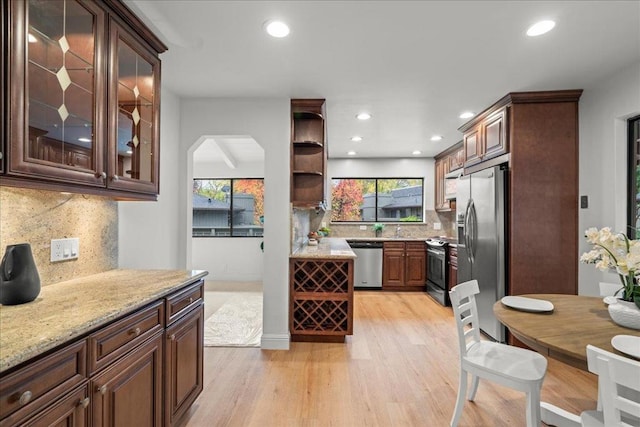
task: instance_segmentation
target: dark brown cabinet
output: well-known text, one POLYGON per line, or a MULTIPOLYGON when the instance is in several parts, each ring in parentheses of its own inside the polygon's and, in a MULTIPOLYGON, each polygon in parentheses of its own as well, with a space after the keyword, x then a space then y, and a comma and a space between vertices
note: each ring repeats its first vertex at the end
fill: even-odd
POLYGON ((455 193, 455 180, 449 180, 446 175, 463 167, 464 149, 462 141, 438 154, 434 157, 435 161, 435 201, 434 205, 436 211, 451 211, 456 209, 456 201, 454 196, 451 195, 455 193))
POLYGON ((316 341, 343 342, 346 335, 353 334, 353 259, 317 259, 291 258, 290 263, 290 312, 289 325, 292 341, 316 341))
POLYGON ((398 289, 402 289, 423 290, 426 283, 426 250, 424 242, 384 242, 383 257, 383 289, 389 290, 398 289))
POLYGON ((93 392, 92 397, 92 423, 93 427, 104 426, 125 426, 123 425, 158 427, 162 426, 162 402, 163 397, 162 370, 163 337, 162 333, 158 333, 150 339, 94 377, 91 382, 93 392))
POLYGON ((509 110, 506 106, 491 113, 464 132, 464 166, 468 167, 501 155, 508 152, 507 115, 509 110))
POLYGON ((3 38, 7 40, 7 97, 3 120, 7 122, 4 173, 0 178, 0 184, 146 199, 155 198, 158 193, 160 62, 157 55, 167 49, 122 3, 114 1, 73 0, 50 2, 27 0, 7 2, 8 24, 5 29, 3 19, 3 38))
POLYGON ((448 285, 450 289, 457 285, 458 258, 457 257, 457 247, 453 246, 449 246, 448 271, 448 285))
POLYGON ((324 203, 326 199, 325 194, 326 165, 327 157, 326 153, 325 122, 325 99, 292 99, 291 107, 291 201, 294 206, 302 207, 317 206, 324 203))
POLYGON ((203 389, 203 351, 204 333, 203 329, 204 315, 204 305, 200 303, 187 314, 168 327, 166 331, 165 350, 165 398, 164 402, 165 410, 165 424, 172 426, 176 424, 190 407, 203 389))
POLYGON ((90 414, 89 407, 90 401, 88 389, 88 384, 82 387, 69 393, 59 401, 34 416, 21 425, 27 427, 48 427, 55 426, 78 427, 90 426, 90 414))
MULTIPOLYGON (((480 129, 485 155, 480 163, 470 167, 470 172, 498 163, 508 162, 508 217, 506 244, 507 294, 552 293, 576 294, 578 289, 578 193, 578 102, 583 90, 561 90, 534 92, 514 92, 508 94, 459 129, 465 136, 467 159, 471 150, 468 137, 480 129), (548 250, 551 243, 555 256, 542 259, 538 255, 548 250), (499 157, 486 161, 489 155, 499 157), (499 155, 508 150, 508 157, 499 155)), ((469 166, 468 161, 465 165, 465 172, 469 166)))

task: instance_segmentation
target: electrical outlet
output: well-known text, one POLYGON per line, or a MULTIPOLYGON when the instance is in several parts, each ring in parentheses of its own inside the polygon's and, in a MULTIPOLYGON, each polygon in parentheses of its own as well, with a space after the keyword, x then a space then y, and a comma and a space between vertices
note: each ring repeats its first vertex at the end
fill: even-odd
POLYGON ((51 239, 51 247, 50 262, 56 262, 77 259, 79 256, 79 238, 66 238, 62 239, 51 239))
POLYGON ((367 228, 366 226, 362 225, 360 225, 359 228, 361 230, 366 230, 367 228))

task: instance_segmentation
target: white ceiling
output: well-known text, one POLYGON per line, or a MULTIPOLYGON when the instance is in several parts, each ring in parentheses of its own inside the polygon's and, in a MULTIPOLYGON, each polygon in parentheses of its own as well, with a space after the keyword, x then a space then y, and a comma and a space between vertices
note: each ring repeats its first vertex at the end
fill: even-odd
POLYGON ((209 163, 212 162, 226 163, 229 168, 236 169, 240 162, 245 163, 255 163, 264 162, 264 150, 254 139, 248 136, 216 136, 206 138, 198 148, 194 152, 193 157, 195 162, 209 163))
POLYGON ((590 88, 597 80, 640 59, 640 1, 252 1, 124 0, 167 43, 169 50, 163 54, 162 84, 181 97, 247 97, 326 98, 329 157, 346 157, 347 150, 356 150, 359 157, 411 157, 412 150, 421 150, 424 156, 431 157, 462 138, 457 128, 467 121, 457 117, 465 110, 479 112, 509 92, 516 91, 590 88), (263 23, 270 19, 282 19, 290 25, 291 33, 286 39, 273 39, 263 32, 263 23), (541 19, 553 19, 558 23, 552 32, 534 39, 524 35, 528 26, 541 19), (364 109, 374 116, 369 122, 358 122, 354 116, 364 109), (431 142, 430 137, 436 134, 445 136, 440 143, 431 142), (353 135, 363 136, 363 142, 350 142, 353 135))

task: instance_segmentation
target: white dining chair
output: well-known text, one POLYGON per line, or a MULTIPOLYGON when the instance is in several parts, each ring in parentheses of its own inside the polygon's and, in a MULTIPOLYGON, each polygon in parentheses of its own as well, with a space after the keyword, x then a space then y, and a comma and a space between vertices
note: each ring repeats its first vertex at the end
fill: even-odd
POLYGON ((587 355, 589 370, 598 374, 598 392, 602 410, 582 411, 580 418, 583 427, 635 427, 640 426, 640 362, 612 353, 591 345, 587 345, 587 355))
POLYGON ((475 297, 480 292, 476 279, 457 285, 449 291, 456 323, 459 341, 459 350, 460 372, 458 394, 453 416, 451 420, 451 427, 457 427, 464 404, 464 399, 467 389, 467 378, 470 373, 472 377, 472 383, 467 396, 469 401, 473 401, 479 384, 479 378, 483 378, 526 393, 526 419, 527 427, 539 427, 541 422, 540 409, 540 393, 547 366, 547 360, 541 355, 533 351, 508 345, 480 339, 480 332, 478 322, 478 314, 475 297))

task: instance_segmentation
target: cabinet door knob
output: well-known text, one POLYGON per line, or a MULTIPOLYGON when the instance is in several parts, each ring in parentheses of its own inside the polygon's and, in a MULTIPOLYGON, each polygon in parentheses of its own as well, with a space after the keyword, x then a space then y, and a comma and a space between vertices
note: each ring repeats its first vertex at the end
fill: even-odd
POLYGON ((176 339, 176 338, 175 334, 171 334, 169 338, 171 341, 175 341, 176 339))
POLYGON ((117 181, 119 180, 119 176, 117 175, 113 175, 112 178, 113 181, 117 181))
POLYGON ((139 336, 137 335, 139 335, 141 331, 139 327, 137 327, 135 328, 130 330, 129 333, 131 335, 139 336))
POLYGON ((87 398, 82 399, 78 402, 78 406, 82 406, 83 408, 87 408, 90 402, 90 401, 89 397, 85 397, 87 398))
POLYGON ((106 172, 102 171, 104 172, 98 172, 95 174, 96 178, 99 178, 106 179, 107 175, 106 172))
POLYGON ((189 300, 189 304, 193 303, 194 299, 193 301, 193 297, 190 297, 189 300))
POLYGON ((20 405, 24 405, 28 403, 31 400, 32 396, 32 392, 27 390, 20 395, 19 400, 20 405))
POLYGON ((107 391, 107 384, 100 386, 96 388, 96 391, 104 395, 107 391))

